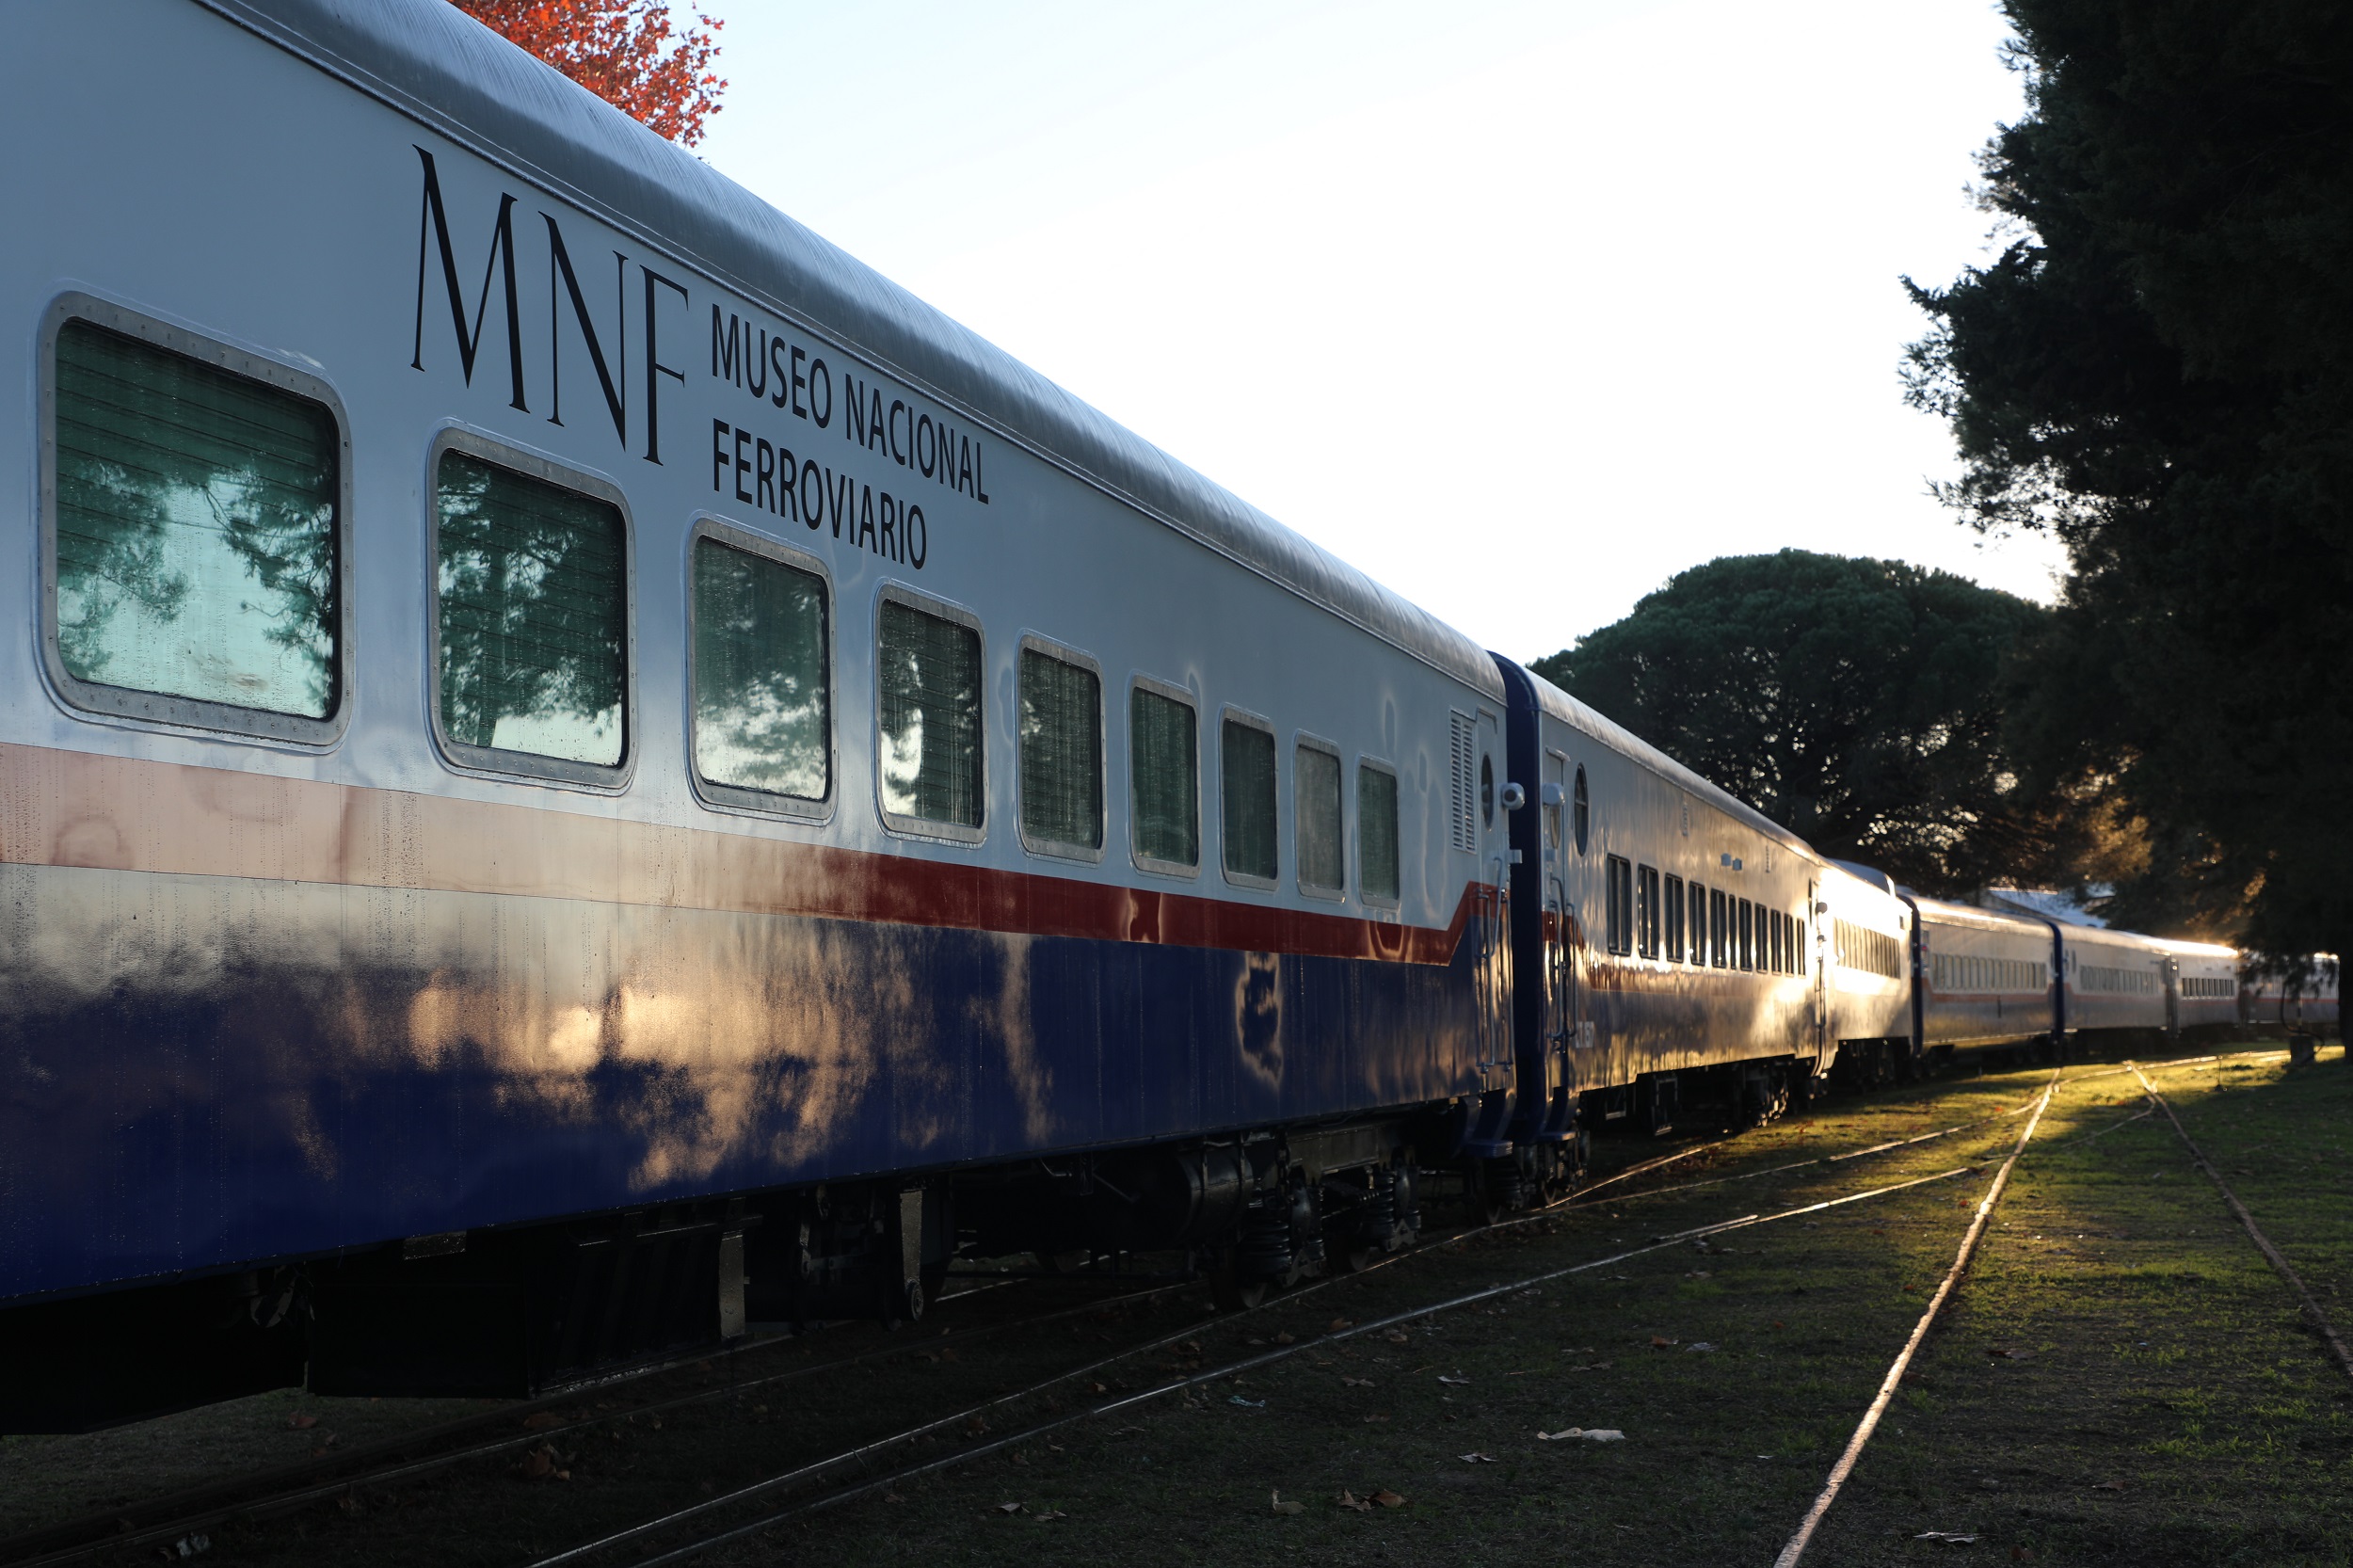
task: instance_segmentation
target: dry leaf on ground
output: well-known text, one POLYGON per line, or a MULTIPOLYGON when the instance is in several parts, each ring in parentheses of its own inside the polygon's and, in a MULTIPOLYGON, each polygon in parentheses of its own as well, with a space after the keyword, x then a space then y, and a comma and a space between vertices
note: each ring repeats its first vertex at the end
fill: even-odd
POLYGON ((1273 1338, 1273 1342, 1278 1345, 1289 1345, 1296 1342, 1296 1336, 1287 1330, 1277 1332, 1273 1338))
POLYGON ((1463 1462, 1470 1464, 1486 1463, 1491 1464, 1496 1462, 1492 1455, 1482 1452, 1476 1452, 1463 1453, 1458 1456, 1463 1462))
POLYGON ((1657 1349, 1673 1348, 1677 1343, 1675 1339, 1655 1335, 1650 1339, 1651 1347, 1657 1349))
POLYGON ((1929 1530, 1913 1536, 1913 1540, 1939 1542, 1959 1545, 1974 1544, 1979 1539, 1978 1535, 1938 1530, 1929 1530))
POLYGON ((1342 1381, 1344 1386, 1351 1387, 1362 1387, 1369 1388, 1374 1386, 1373 1380, 1367 1378, 1361 1378, 1343 1376, 1342 1381))
POLYGON ((1469 1384, 1472 1381, 1465 1376, 1441 1374, 1437 1381, 1443 1384, 1461 1386, 1469 1384))
POLYGON ((1353 1326, 1353 1320, 1343 1318, 1333 1319, 1329 1325, 1328 1332, 1335 1333, 1340 1333, 1353 1326))
POLYGON ((290 1429, 299 1431, 312 1429, 319 1424, 319 1416, 306 1414, 296 1414, 290 1416, 288 1424, 290 1429))
POLYGON ((1403 1345, 1409 1343, 1409 1336, 1401 1330, 1392 1329, 1385 1332, 1383 1336, 1389 1344, 1403 1345))
POLYGON ((1305 1504, 1296 1500, 1287 1501, 1281 1498, 1278 1489, 1272 1493, 1272 1512, 1278 1514, 1294 1515, 1304 1512, 1305 1504))
POLYGON ((1370 1500, 1376 1505, 1385 1508, 1397 1508, 1405 1506, 1406 1498, 1385 1488, 1372 1494, 1370 1500))
POLYGON ((1016 1514, 1026 1511, 1024 1505, 1016 1501, 1011 1501, 995 1505, 995 1511, 1000 1513, 1009 1515, 1016 1514))

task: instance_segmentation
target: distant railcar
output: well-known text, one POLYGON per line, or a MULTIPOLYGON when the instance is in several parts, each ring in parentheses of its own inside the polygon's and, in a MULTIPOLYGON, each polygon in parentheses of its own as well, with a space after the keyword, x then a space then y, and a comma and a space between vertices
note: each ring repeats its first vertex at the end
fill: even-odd
POLYGON ((2058 936, 2050 922, 1913 895, 1907 901, 1918 916, 1913 952, 1915 1028, 1924 1052, 1949 1054, 1955 1049, 2033 1041, 2047 1047, 2057 1044, 2057 973, 2059 961, 2058 936))

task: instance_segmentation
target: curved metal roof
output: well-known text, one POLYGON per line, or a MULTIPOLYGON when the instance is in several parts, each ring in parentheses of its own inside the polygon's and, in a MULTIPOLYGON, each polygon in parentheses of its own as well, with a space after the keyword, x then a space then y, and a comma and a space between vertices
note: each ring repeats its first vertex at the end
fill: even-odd
POLYGON ((1530 669, 1528 674, 1540 706, 1551 718, 1585 732, 1647 768, 1666 777, 1724 813, 1781 844, 1819 862, 1830 862, 1798 836, 1613 721, 1606 717, 1530 669))
POLYGON ((197 1, 729 288, 829 338, 1171 527, 1455 679, 1501 700, 1502 681, 1479 645, 1143 440, 450 5, 446 0, 200 0, 197 1))
POLYGON ((1914 906, 1924 917, 1931 917, 1940 923, 1986 929, 2012 930, 2030 935, 2039 940, 2047 941, 2053 933, 2054 922, 2044 918, 2008 911, 1989 910, 1974 905, 1915 894, 1909 895, 1914 906))

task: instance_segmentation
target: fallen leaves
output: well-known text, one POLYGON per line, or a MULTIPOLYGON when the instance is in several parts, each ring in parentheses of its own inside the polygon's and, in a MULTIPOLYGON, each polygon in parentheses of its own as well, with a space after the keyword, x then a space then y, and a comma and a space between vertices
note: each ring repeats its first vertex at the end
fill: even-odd
POLYGON ((1364 1512, 1369 1512, 1373 1505, 1369 1498, 1358 1498, 1351 1491, 1345 1490, 1334 1499, 1337 1506, 1350 1511, 1364 1512))
POLYGON ((1578 1440, 1604 1443, 1625 1440, 1624 1432, 1618 1429, 1587 1429, 1574 1427, 1549 1433, 1539 1431, 1536 1434, 1537 1440, 1551 1442, 1578 1440))
POLYGON ((1654 1335, 1649 1341, 1651 1348, 1657 1349, 1664 1349, 1673 1348, 1677 1345, 1678 1341, 1669 1337, 1654 1335))
POLYGON ((1958 1545, 1975 1544, 1979 1539, 1978 1535, 1939 1530, 1928 1530, 1913 1536, 1913 1540, 1939 1542, 1958 1545))
POLYGON ((1341 1380, 1343 1386, 1369 1388, 1375 1386, 1372 1379, 1353 1377, 1344 1375, 1341 1380))
POLYGON ((1394 1345, 1404 1345, 1409 1343, 1409 1336, 1401 1330, 1391 1329, 1385 1332, 1383 1338, 1387 1342, 1394 1345))
POLYGON ((1341 1317, 1337 1317, 1330 1321, 1327 1332, 1335 1334, 1342 1333, 1354 1326, 1353 1320, 1341 1317))
POLYGON ((1378 1506, 1392 1509, 1405 1506, 1407 1501, 1404 1497, 1386 1489, 1382 1489, 1372 1494, 1370 1500, 1378 1506))
POLYGON ((1437 1380, 1441 1384, 1459 1386, 1470 1385, 1471 1380, 1458 1374, 1454 1375, 1441 1374, 1437 1380))
POLYGON ((1305 1512, 1305 1503, 1296 1500, 1287 1501, 1282 1499, 1278 1489, 1272 1493, 1271 1512, 1279 1515, 1296 1515, 1305 1512))
POLYGON ((564 1417, 552 1411, 540 1411, 524 1417, 520 1424, 525 1430, 545 1431, 567 1425, 564 1417))
POLYGON ((512 1468, 511 1472, 527 1480, 552 1480, 568 1482, 571 1480, 568 1460, 558 1454, 552 1445, 543 1443, 526 1452, 512 1468))
POLYGON ((1704 1341, 1695 1341, 1682 1347, 1688 1352, 1712 1353, 1717 1351, 1717 1347, 1712 1343, 1704 1341))
POLYGON ((318 1426, 320 1417, 306 1414, 296 1414, 290 1416, 288 1424, 290 1430, 300 1431, 308 1430, 318 1426))
POLYGON ((1287 1330, 1277 1332, 1273 1336, 1273 1344, 1286 1346, 1296 1343, 1296 1336, 1287 1330))
POLYGON ((1493 1456, 1483 1452, 1475 1451, 1457 1455, 1461 1461, 1467 1464, 1496 1463, 1493 1456))
POLYGON ((1263 1400, 1252 1400, 1239 1394, 1229 1395, 1229 1404, 1248 1408, 1264 1409, 1268 1401, 1263 1400))
POLYGON ((2111 1491, 2120 1493, 2127 1490, 2127 1483, 2120 1480, 2112 1480, 2094 1483, 2091 1489, 2096 1490, 2111 1491))

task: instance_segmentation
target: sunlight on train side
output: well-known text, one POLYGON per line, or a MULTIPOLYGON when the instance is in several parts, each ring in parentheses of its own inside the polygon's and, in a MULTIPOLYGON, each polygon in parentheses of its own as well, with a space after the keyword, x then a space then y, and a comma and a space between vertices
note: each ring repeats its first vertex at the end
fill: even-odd
POLYGON ((58 653, 73 680, 259 711, 324 719, 337 706, 335 577, 338 437, 332 414, 312 401, 81 321, 66 322, 56 336, 56 616, 58 653))

